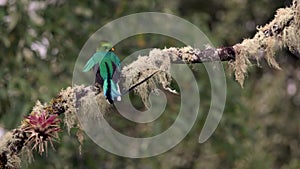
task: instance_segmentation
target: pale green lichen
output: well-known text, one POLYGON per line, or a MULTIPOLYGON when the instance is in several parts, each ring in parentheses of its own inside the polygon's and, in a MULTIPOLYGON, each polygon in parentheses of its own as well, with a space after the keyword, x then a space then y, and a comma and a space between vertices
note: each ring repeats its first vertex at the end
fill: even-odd
POLYGON ((172 79, 170 73, 171 57, 170 53, 159 49, 154 49, 150 51, 149 56, 139 56, 137 60, 133 62, 129 65, 124 67, 122 71, 123 76, 125 80, 124 87, 127 89, 143 80, 148 77, 155 72, 159 70, 159 72, 145 82, 140 85, 133 90, 137 93, 142 99, 146 107, 150 107, 149 96, 151 92, 159 86, 161 86, 166 89, 169 86, 172 79))
POLYGON ((300 49, 300 43, 299 36, 300 38, 299 23, 299 1, 295 0, 293 6, 289 8, 282 8, 277 10, 275 17, 270 23, 258 28, 258 31, 255 36, 251 39, 246 39, 241 43, 233 46, 236 52, 236 59, 232 66, 235 73, 235 77, 242 87, 243 85, 248 66, 251 65, 249 61, 251 59, 255 59, 258 61, 263 58, 264 58, 271 67, 278 69, 281 69, 275 58, 276 51, 284 47, 288 48, 292 52, 299 53, 300 49))
POLYGON ((90 91, 87 95, 78 100, 79 101, 78 112, 78 116, 83 117, 92 118, 96 118, 101 119, 106 114, 115 111, 113 105, 108 102, 102 92, 96 94, 95 92, 90 91))
POLYGON ((61 91, 59 95, 60 95, 62 100, 62 105, 61 105, 64 109, 65 110, 64 115, 65 115, 64 122, 66 125, 69 133, 70 133, 70 129, 74 127, 77 127, 78 121, 76 114, 77 110, 76 109, 76 102, 75 104, 76 99, 75 90, 77 88, 73 87, 75 88, 68 87, 67 89, 61 91))
MULTIPOLYGON (((233 68, 235 75, 236 80, 239 82, 242 87, 243 87, 244 82, 245 78, 245 76, 247 73, 247 69, 250 64, 251 64, 248 58, 250 54, 249 55, 249 51, 245 50, 242 45, 237 45, 234 47, 236 52, 236 57, 234 62, 230 62, 230 66, 233 68)), ((244 40, 246 44, 248 42, 250 43, 251 41, 244 40)))

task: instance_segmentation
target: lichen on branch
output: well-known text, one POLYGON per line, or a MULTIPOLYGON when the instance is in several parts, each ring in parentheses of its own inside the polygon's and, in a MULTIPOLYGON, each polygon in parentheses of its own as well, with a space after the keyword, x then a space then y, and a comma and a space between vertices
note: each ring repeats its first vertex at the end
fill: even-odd
MULTIPOLYGON (((150 52, 148 56, 141 56, 135 61, 122 69, 122 77, 124 81, 124 88, 128 88, 144 79, 156 71, 158 72, 145 83, 134 89, 137 94, 141 97, 147 107, 149 105, 148 97, 151 91, 159 85, 167 90, 171 81, 170 68, 171 64, 192 64, 205 62, 222 61, 229 61, 231 64, 235 73, 236 80, 243 86, 244 81, 248 66, 251 64, 251 60, 260 60, 264 58, 270 66, 280 70, 280 68, 275 59, 275 53, 282 48, 286 48, 296 54, 300 53, 300 4, 299 0, 294 0, 292 7, 278 9, 274 18, 270 23, 258 28, 258 31, 252 39, 246 39, 240 43, 229 47, 212 48, 208 46, 205 50, 196 49, 191 47, 160 49, 155 49, 150 52)), ((95 86, 73 86, 61 91, 50 103, 42 104, 38 101, 28 116, 24 118, 19 127, 6 134, 0 143, 0 169, 13 169, 20 168, 20 155, 22 151, 36 149, 40 153, 46 152, 49 143, 51 145, 54 140, 58 140, 57 134, 62 130, 60 123, 62 121, 66 124, 68 132, 73 127, 80 129, 77 135, 81 144, 83 139, 81 129, 77 115, 78 111, 82 108, 88 107, 91 99, 96 101, 100 109, 101 114, 96 115, 96 117, 102 117, 106 111, 113 111, 113 105, 108 104, 100 90, 96 89, 95 86), (64 117, 64 120, 59 119, 64 117)))
POLYGON ((236 61, 232 64, 235 74, 236 80, 243 86, 244 81, 247 71, 247 67, 252 63, 249 61, 254 59, 258 61, 263 58, 265 59, 270 66, 280 70, 280 68, 278 64, 275 59, 275 52, 285 47, 293 53, 300 53, 300 32, 299 28, 300 24, 299 0, 294 0, 292 7, 282 8, 278 9, 274 18, 270 23, 258 28, 258 32, 254 36, 252 39, 246 39, 240 43, 233 46, 236 54, 236 61))

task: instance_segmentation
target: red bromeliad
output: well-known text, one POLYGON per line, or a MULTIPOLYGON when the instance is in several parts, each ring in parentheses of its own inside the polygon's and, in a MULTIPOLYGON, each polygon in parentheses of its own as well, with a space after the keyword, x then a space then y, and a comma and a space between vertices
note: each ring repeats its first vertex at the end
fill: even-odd
POLYGON ((23 128, 25 133, 27 134, 28 138, 26 142, 27 145, 32 146, 32 149, 38 149, 39 153, 43 153, 45 150, 47 153, 48 141, 54 149, 53 142, 53 140, 58 138, 58 132, 61 131, 60 126, 60 120, 56 114, 49 114, 45 111, 41 112, 34 112, 27 116, 25 120, 25 124, 23 128))

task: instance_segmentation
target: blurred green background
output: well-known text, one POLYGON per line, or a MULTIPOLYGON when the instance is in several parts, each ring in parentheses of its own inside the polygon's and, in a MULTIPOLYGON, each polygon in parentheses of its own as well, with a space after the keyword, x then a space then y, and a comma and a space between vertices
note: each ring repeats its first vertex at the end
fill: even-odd
MULTIPOLYGON (((87 1, 74 0, 70 1, 62 0, 31 1, 27 0, 0 0, 0 99, 0 126, 8 130, 17 127, 24 116, 29 113, 36 100, 48 102, 63 88, 71 86, 73 67, 79 52, 87 39, 102 26, 115 19, 133 13, 151 11, 170 13, 186 19, 200 28, 210 39, 215 46, 223 46, 236 44, 246 38, 250 38, 254 35, 257 25, 263 25, 272 19, 277 8, 286 6, 291 4, 291 0, 212 0, 208 1, 200 0, 175 0, 153 1, 139 0, 127 1, 123 0, 87 1)), ((59 143, 55 144, 56 150, 50 150, 47 155, 40 156, 34 152, 34 162, 30 164, 23 162, 23 168, 37 169, 41 168, 50 169, 94 169, 98 168, 131 169, 135 168, 152 169, 162 168, 167 169, 215 169, 219 168, 226 169, 236 168, 251 169, 300 169, 300 163, 300 75, 299 58, 285 50, 276 54, 281 67, 281 71, 270 69, 263 60, 258 67, 253 65, 250 69, 243 89, 238 85, 229 69, 228 64, 224 63, 227 79, 227 103, 221 122, 212 137, 203 144, 198 144, 198 138, 210 104, 210 86, 206 71, 201 64, 192 66, 193 70, 199 81, 201 99, 200 110, 204 115, 198 117, 197 122, 184 140, 171 150, 158 156, 144 159, 132 159, 120 157, 109 153, 100 148, 89 139, 85 139, 82 149, 82 156, 78 150, 79 144, 73 130, 69 136, 65 131, 61 134, 59 143)), ((149 136, 154 135, 163 131, 174 122, 177 114, 178 98, 171 98, 166 112, 158 121, 146 125, 131 123, 122 119, 116 115, 107 117, 114 127, 123 133, 130 135, 149 136)), ((159 36, 137 35, 117 45, 116 53, 123 58, 134 51, 149 47, 182 46, 182 44, 167 37, 159 36)), ((134 98, 136 107, 139 106, 138 99, 134 98)))

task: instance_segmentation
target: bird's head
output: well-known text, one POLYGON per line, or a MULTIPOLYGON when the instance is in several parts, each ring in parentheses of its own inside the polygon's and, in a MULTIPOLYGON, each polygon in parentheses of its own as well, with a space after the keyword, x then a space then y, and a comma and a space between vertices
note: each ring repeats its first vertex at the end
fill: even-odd
POLYGON ((97 51, 101 51, 105 52, 114 51, 113 45, 111 43, 107 42, 101 42, 97 49, 97 51))

